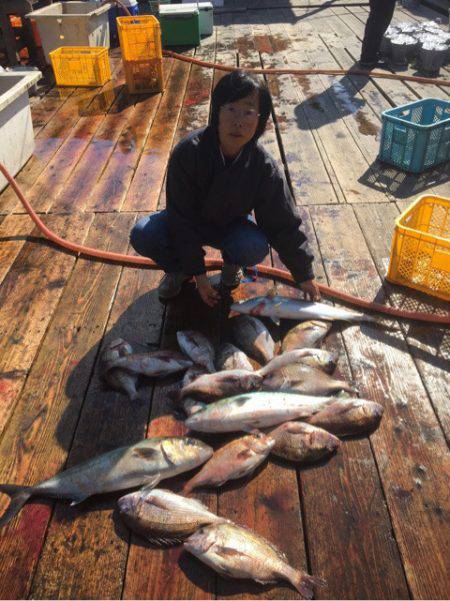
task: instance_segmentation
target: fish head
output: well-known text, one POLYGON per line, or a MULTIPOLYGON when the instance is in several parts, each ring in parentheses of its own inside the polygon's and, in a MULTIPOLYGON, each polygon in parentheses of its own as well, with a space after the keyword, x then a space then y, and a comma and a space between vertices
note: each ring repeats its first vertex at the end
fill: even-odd
POLYGON ((126 495, 122 496, 118 501, 119 512, 123 515, 131 517, 137 515, 139 507, 142 502, 142 496, 139 490, 126 495))
POLYGON ((192 469, 206 462, 213 455, 213 450, 210 446, 198 439, 190 437, 170 437, 161 441, 161 449, 168 463, 173 465, 174 468, 182 468, 184 472, 192 469))
POLYGON ((273 301, 271 298, 263 297, 256 297, 247 300, 231 304, 231 310, 235 311, 239 313, 248 314, 253 316, 266 315, 270 315, 270 308, 272 305, 273 301))

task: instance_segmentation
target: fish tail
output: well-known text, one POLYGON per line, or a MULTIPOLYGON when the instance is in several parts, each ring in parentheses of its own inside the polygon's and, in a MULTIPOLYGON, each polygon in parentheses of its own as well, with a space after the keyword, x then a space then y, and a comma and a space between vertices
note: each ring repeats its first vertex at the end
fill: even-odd
POLYGON ((0 517, 0 528, 4 526, 20 511, 23 506, 34 493, 34 487, 29 486, 25 486, 5 484, 0 484, 0 492, 9 495, 11 499, 10 503, 4 514, 0 517))
POLYGON ((302 571, 294 570, 291 578, 288 578, 293 585, 305 599, 312 599, 314 595, 314 588, 318 586, 323 586, 326 584, 325 580, 318 577, 314 577, 302 571))

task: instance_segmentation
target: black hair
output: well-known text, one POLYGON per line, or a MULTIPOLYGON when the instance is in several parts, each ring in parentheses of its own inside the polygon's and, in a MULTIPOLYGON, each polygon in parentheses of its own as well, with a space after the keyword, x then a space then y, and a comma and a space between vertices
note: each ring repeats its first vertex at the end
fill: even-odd
POLYGON ((263 134, 270 114, 272 110, 272 100, 268 89, 263 80, 258 80, 251 76, 241 71, 233 71, 221 78, 214 89, 212 95, 212 99, 210 123, 213 128, 218 129, 219 117, 219 113, 222 106, 242 99, 257 91, 259 95, 259 118, 258 125, 253 140, 255 141, 263 134))

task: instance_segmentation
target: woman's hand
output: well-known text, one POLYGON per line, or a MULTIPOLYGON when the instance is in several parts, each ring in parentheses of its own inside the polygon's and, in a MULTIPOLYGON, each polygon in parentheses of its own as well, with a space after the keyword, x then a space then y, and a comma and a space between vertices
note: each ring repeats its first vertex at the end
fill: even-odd
POLYGON ((305 300, 317 301, 321 301, 321 296, 318 285, 315 279, 311 279, 303 282, 299 285, 300 290, 304 293, 305 300))
POLYGON ((203 301, 204 302, 211 307, 214 307, 220 299, 220 295, 211 285, 206 275, 207 274, 202 274, 195 277, 198 291, 203 301))

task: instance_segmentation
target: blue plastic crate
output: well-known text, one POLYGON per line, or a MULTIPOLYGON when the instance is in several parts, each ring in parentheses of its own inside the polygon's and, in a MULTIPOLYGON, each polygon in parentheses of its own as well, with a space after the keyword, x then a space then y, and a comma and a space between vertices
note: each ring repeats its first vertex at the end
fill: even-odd
POLYGON ((382 113, 382 133, 380 146, 379 159, 409 172, 418 173, 438 165, 450 159, 450 102, 443 100, 428 98, 390 109, 382 113))

